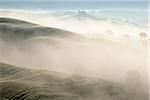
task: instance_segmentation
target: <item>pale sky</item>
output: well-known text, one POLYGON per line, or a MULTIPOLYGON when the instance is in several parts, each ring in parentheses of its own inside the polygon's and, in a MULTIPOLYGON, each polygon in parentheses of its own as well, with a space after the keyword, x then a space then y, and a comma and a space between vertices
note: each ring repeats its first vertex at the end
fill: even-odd
POLYGON ((150 0, 0 0, 1 1, 20 1, 18 2, 23 1, 38 1, 42 2, 47 1, 60 1, 61 2, 68 1, 72 2, 70 1, 75 1, 80 2, 78 1, 83 2, 88 2, 91 1, 89 2, 98 1, 103 1, 108 2, 106 1, 111 2, 116 2, 114 1, 121 2, 131 2, 129 1, 133 2, 132 1, 138 2, 141 1, 142 2, 146 2, 144 1, 148 2, 150 0))

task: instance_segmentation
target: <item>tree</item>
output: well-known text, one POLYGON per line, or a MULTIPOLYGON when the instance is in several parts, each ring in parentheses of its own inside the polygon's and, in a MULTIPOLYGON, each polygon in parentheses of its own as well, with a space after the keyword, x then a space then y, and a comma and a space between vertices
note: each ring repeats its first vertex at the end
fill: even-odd
POLYGON ((140 32, 142 33, 139 33, 140 38, 143 40, 145 40, 147 38, 147 34, 144 32, 140 32))

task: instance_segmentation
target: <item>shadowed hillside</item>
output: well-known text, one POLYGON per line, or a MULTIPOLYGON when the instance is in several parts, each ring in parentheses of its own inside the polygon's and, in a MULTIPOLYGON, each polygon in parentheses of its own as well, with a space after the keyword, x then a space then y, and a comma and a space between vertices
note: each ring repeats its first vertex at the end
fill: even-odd
POLYGON ((68 75, 66 74, 49 71, 39 70, 35 70, 18 67, 2 63, 0 63, 0 87, 1 91, 0 92, 1 96, 1 100, 148 100, 148 98, 145 94, 135 91, 123 86, 116 83, 111 82, 99 79, 84 77, 76 75, 68 75))
POLYGON ((22 21, 17 19, 7 18, 0 18, 0 38, 7 41, 11 41, 15 42, 15 41, 28 39, 33 37, 44 36, 51 36, 64 38, 65 37, 78 37, 81 36, 74 33, 67 31, 55 28, 44 27, 39 25, 30 23, 31 22, 22 21))

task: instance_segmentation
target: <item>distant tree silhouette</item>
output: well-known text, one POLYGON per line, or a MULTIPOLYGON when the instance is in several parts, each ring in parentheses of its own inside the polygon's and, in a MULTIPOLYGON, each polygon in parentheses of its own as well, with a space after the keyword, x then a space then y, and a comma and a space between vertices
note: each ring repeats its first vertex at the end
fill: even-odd
POLYGON ((140 32, 142 33, 139 33, 140 38, 143 40, 145 40, 147 38, 147 34, 144 32, 140 32))

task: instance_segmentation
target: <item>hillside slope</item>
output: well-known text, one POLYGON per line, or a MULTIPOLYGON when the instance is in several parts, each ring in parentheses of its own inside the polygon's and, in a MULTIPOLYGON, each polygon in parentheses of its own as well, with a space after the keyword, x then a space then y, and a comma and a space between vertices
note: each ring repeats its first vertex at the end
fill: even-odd
POLYGON ((29 69, 25 68, 17 67, 10 65, 2 63, 0 63, 0 88, 1 100, 148 100, 148 99, 147 95, 138 92, 125 87, 119 84, 107 81, 101 79, 97 79, 79 76, 77 75, 69 75, 62 73, 54 72, 50 71, 38 70, 29 69))
POLYGON ((79 35, 71 32, 55 28, 46 27, 35 24, 28 22, 17 19, 7 18, 0 18, 0 38, 4 40, 14 42, 19 40, 23 40, 35 37, 41 36, 62 37, 60 38, 65 37, 79 37, 79 35))

